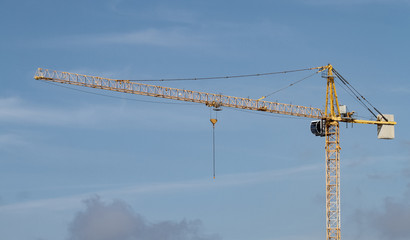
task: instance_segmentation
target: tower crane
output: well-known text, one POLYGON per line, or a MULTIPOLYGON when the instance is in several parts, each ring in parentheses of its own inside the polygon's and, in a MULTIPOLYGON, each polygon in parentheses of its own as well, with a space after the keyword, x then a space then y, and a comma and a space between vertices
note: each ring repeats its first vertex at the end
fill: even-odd
MULTIPOLYGON (((364 120, 353 118, 353 112, 347 112, 345 106, 339 106, 335 83, 335 78, 339 78, 349 88, 358 93, 333 67, 330 63, 328 65, 308 69, 322 72, 323 77, 327 78, 326 99, 325 110, 317 108, 267 101, 263 101, 264 97, 257 99, 244 98, 168 87, 146 84, 129 80, 119 80, 51 70, 39 68, 36 73, 34 79, 41 80, 107 90, 162 98, 205 104, 206 106, 215 108, 228 107, 301 117, 315 119, 311 124, 311 131, 317 136, 325 137, 326 169, 326 234, 327 240, 341 240, 340 195, 340 157, 339 124, 340 122, 377 125, 378 137, 384 139, 390 139, 394 138, 394 116, 380 113, 375 107, 378 116, 372 113, 378 120, 364 120)), ((368 102, 361 94, 359 97, 368 102)))

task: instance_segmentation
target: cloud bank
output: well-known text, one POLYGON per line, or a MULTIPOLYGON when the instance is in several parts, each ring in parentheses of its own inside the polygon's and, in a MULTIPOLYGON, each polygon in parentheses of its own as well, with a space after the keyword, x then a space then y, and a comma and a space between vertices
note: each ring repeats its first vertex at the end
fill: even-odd
POLYGON ((85 211, 80 211, 69 225, 69 235, 68 240, 217 240, 221 239, 217 234, 208 235, 201 233, 202 224, 200 220, 192 220, 194 221, 183 220, 179 222, 169 221, 163 221, 156 223, 151 223, 141 216, 133 211, 129 205, 120 200, 116 200, 109 204, 105 203, 97 196, 84 201, 86 207, 85 211))
POLYGON ((399 200, 388 198, 385 199, 383 205, 380 209, 364 210, 357 210, 354 216, 354 221, 356 221, 359 229, 358 239, 363 239, 363 235, 369 235, 366 233, 376 233, 373 239, 390 240, 405 240, 410 239, 410 184, 409 184, 403 198, 399 200))

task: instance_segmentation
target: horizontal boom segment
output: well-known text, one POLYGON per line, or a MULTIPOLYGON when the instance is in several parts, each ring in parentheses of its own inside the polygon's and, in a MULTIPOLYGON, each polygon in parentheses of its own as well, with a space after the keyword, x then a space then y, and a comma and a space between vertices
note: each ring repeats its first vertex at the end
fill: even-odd
POLYGON ((321 109, 309 107, 252 99, 216 94, 166 87, 139 83, 126 80, 120 80, 97 77, 58 71, 39 68, 35 75, 34 79, 88 87, 121 92, 176 100, 199 103, 205 104, 210 107, 228 107, 253 110, 302 117, 321 119, 324 115, 321 109))

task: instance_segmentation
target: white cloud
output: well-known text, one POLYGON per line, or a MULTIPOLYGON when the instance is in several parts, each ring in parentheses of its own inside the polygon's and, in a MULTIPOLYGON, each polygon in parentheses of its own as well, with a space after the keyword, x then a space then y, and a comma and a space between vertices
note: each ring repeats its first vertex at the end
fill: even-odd
POLYGON ((6 98, 0 99, 0 122, 4 122, 13 124, 16 123, 23 123, 46 124, 56 125, 79 124, 84 124, 84 122, 92 122, 95 116, 95 112, 94 108, 88 107, 84 107, 73 109, 64 109, 52 107, 47 108, 33 105, 19 98, 12 97, 10 98, 6 98))
POLYGON ((170 6, 161 5, 156 7, 153 11, 147 11, 143 13, 142 14, 143 17, 149 19, 158 19, 163 21, 176 23, 191 24, 197 24, 198 22, 197 14, 194 12, 190 10, 181 8, 177 8, 170 6))
POLYGON ((314 235, 309 235, 303 234, 305 235, 294 235, 281 237, 265 239, 268 240, 312 240, 323 239, 323 237, 322 236, 314 235))
POLYGON ((390 87, 390 90, 389 87, 388 85, 386 88, 389 89, 391 93, 396 94, 400 94, 408 96, 408 95, 410 92, 410 86, 402 85, 399 87, 390 87))
POLYGON ((145 30, 126 33, 112 34, 100 36, 94 36, 90 37, 89 41, 93 43, 110 44, 121 44, 144 45, 169 46, 179 46, 196 45, 201 42, 200 38, 196 37, 182 29, 169 29, 165 30, 153 29, 149 29, 145 30))
MULTIPOLYGON (((145 106, 149 103, 156 103, 160 102, 173 104, 175 102, 158 99, 147 98, 139 99, 123 94, 117 96, 103 91, 91 91, 94 89, 80 89, 80 90, 111 97, 120 98, 109 104, 83 103, 79 106, 72 104, 69 106, 44 105, 32 104, 27 100, 16 97, 6 98, 0 98, 0 121, 11 126, 19 124, 31 124, 57 126, 69 126, 95 128, 106 127, 109 123, 121 121, 122 126, 128 125, 138 127, 135 122, 141 120, 142 124, 148 125, 154 127, 159 127, 150 121, 146 119, 160 119, 162 113, 148 108, 142 109, 145 113, 150 112, 150 114, 141 115, 139 112, 131 111, 127 108, 128 101, 124 101, 128 98, 137 101, 141 101, 145 106), (124 100, 120 96, 124 96, 124 100)), ((0 137, 0 141, 5 141, 5 138, 8 138, 14 142, 21 141, 16 134, 12 135, 8 134, 0 137)), ((183 117, 174 114, 178 119, 183 117)))
POLYGON ((355 5, 374 4, 409 4, 410 2, 409 0, 346 0, 342 1, 316 0, 313 0, 309 1, 301 1, 306 4, 317 5, 355 5))
POLYGON ((145 19, 149 19, 155 21, 159 21, 190 24, 191 23, 197 23, 198 21, 197 17, 198 13, 186 7, 175 7, 174 4, 162 3, 155 3, 154 6, 139 8, 131 7, 129 6, 136 3, 132 1, 116 0, 112 0, 108 6, 111 11, 115 14, 126 16, 135 16, 139 18, 145 19))
MULTIPOLYGON (((120 32, 112 32, 72 35, 50 37, 46 40, 42 39, 37 43, 41 46, 48 47, 65 47, 69 46, 90 47, 99 47, 108 45, 133 46, 150 46, 172 48, 206 47, 210 50, 218 46, 230 46, 235 43, 234 39, 243 39, 239 44, 242 48, 244 43, 252 45, 255 39, 259 39, 258 42, 284 42, 291 41, 299 44, 295 39, 300 37, 298 32, 295 31, 287 25, 274 22, 267 20, 261 20, 249 22, 236 22, 212 20, 206 23, 196 22, 192 20, 192 24, 184 24, 179 22, 190 21, 190 16, 183 20, 173 19, 170 27, 153 27, 137 29, 132 31, 120 32)), ((181 16, 178 14, 174 15, 173 12, 177 12, 180 10, 168 10, 160 9, 156 11, 161 13, 163 18, 176 18, 172 16, 181 16)))
POLYGON ((172 47, 178 47, 201 46, 207 44, 205 36, 200 34, 196 31, 185 28, 174 28, 162 29, 150 28, 141 30, 128 32, 118 33, 90 34, 82 35, 67 36, 55 38, 45 43, 48 46, 53 46, 57 47, 74 45, 79 46, 90 46, 113 45, 134 45, 149 46, 172 47))
POLYGON ((30 143, 23 138, 23 137, 18 134, 14 133, 8 133, 4 134, 1 134, 0 137, 0 149, 8 149, 13 146, 20 146, 24 145, 28 146, 30 143))
POLYGON ((167 194, 182 191, 197 191, 199 188, 201 191, 234 186, 240 186, 256 184, 265 182, 280 181, 284 176, 297 175, 306 172, 318 171, 322 169, 321 165, 317 164, 285 169, 257 172, 241 173, 217 176, 217 180, 206 179, 194 180, 179 182, 170 182, 140 184, 128 187, 110 189, 103 191, 58 198, 44 199, 20 203, 11 204, 0 206, 0 213, 3 211, 27 211, 31 209, 39 209, 44 208, 58 210, 77 207, 79 202, 91 195, 96 194, 103 196, 114 197, 121 195, 122 196, 134 196, 154 193, 167 194))

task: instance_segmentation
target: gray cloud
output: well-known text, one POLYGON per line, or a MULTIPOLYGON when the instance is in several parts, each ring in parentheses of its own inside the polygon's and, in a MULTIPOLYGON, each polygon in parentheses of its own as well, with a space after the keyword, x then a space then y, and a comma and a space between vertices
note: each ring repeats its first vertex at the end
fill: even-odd
POLYGON ((105 203, 98 197, 94 197, 83 202, 86 204, 86 210, 78 213, 69 226, 69 235, 68 240, 159 240, 216 240, 221 239, 219 236, 202 234, 201 231, 202 224, 200 220, 192 220, 194 221, 183 220, 179 222, 168 221, 164 221, 156 223, 151 223, 138 214, 134 212, 129 205, 122 201, 116 200, 109 204, 105 203))
POLYGON ((385 198, 383 205, 380 209, 364 210, 356 210, 353 218, 359 231, 356 239, 363 239, 363 236, 373 232, 377 234, 373 239, 378 239, 401 240, 410 239, 410 183, 407 191, 402 200, 397 200, 390 198, 385 198))
POLYGON ((402 170, 403 177, 404 176, 408 178, 410 178, 410 167, 408 168, 406 168, 402 170))
POLYGON ((367 177, 370 179, 375 180, 383 180, 388 179, 393 177, 390 175, 383 174, 377 173, 369 173, 368 175, 367 173, 367 177))

